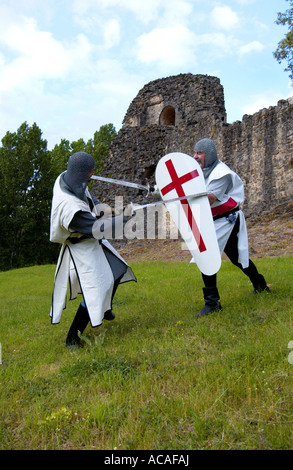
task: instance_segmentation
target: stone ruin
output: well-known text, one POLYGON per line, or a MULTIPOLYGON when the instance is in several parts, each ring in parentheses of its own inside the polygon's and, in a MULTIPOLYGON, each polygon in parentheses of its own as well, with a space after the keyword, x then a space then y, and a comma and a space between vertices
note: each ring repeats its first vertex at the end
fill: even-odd
MULTIPOLYGON (((215 142, 219 158, 230 166, 243 179, 245 186, 245 198, 243 209, 246 216, 260 215, 291 202, 293 193, 293 104, 290 99, 279 101, 277 105, 262 110, 252 115, 244 115, 242 119, 231 124, 227 123, 223 88, 218 78, 206 75, 181 74, 150 82, 141 89, 130 105, 124 118, 122 127, 113 141, 102 171, 101 176, 145 184, 155 185, 155 167, 161 157, 172 152, 182 152, 193 156, 194 142, 202 138, 209 137, 215 142)), ((152 195, 146 196, 145 192, 100 182, 95 184, 93 191, 97 198, 112 205, 116 196, 123 196, 125 204, 131 201, 141 204, 154 201, 152 195)))

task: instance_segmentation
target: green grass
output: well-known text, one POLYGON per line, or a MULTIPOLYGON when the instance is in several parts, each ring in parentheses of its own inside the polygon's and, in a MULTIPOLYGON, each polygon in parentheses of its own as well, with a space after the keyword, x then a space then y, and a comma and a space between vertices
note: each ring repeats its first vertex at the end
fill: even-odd
POLYGON ((202 281, 197 268, 186 263, 158 262, 137 263, 132 266, 139 283, 129 283, 120 287, 116 295, 114 307, 116 319, 97 329, 87 328, 84 334, 85 348, 69 351, 65 346, 65 337, 80 300, 69 302, 59 325, 50 325, 49 313, 55 266, 41 266, 0 273, 0 341, 2 348, 2 363, 0 367, 0 449, 118 449, 122 450, 259 449, 293 449, 293 365, 288 360, 288 343, 293 340, 292 257, 257 260, 257 265, 272 286, 272 294, 254 295, 248 279, 228 262, 224 261, 219 276, 219 289, 224 310, 198 319, 192 317, 202 306, 202 281))

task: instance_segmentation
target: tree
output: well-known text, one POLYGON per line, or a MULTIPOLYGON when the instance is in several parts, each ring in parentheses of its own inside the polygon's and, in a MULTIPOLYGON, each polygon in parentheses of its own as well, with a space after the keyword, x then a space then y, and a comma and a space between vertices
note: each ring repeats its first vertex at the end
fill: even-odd
POLYGON ((50 153, 51 162, 54 179, 62 172, 66 170, 66 166, 70 155, 76 152, 81 151, 89 153, 94 159, 96 163, 96 169, 95 173, 99 174, 102 169, 106 157, 107 157, 110 145, 117 133, 113 124, 107 124, 101 126, 99 130, 94 133, 93 139, 88 140, 87 144, 82 138, 70 143, 68 140, 62 139, 59 145, 57 143, 50 153))
POLYGON ((287 60, 288 66, 285 70, 290 72, 289 77, 293 80, 293 0, 287 0, 290 4, 290 8, 285 11, 285 13, 281 13, 279 12, 277 17, 276 24, 286 25, 287 23, 289 30, 284 39, 279 42, 276 50, 273 54, 276 59, 280 64, 283 60, 287 60))
POLYGON ((66 170, 66 168, 67 162, 72 151, 71 145, 69 141, 65 139, 62 139, 60 143, 61 144, 56 144, 50 153, 51 169, 53 179, 55 180, 57 176, 61 173, 66 170))
POLYGON ((35 123, 30 128, 25 121, 15 133, 7 132, 2 141, 2 147, 0 147, 0 202, 1 206, 0 219, 0 242, 1 246, 0 261, 0 269, 4 270, 19 267, 25 265, 42 264, 48 260, 52 251, 48 246, 49 228, 49 222, 48 215, 50 208, 52 181, 50 181, 50 161, 48 157, 47 142, 41 138, 42 132, 35 123))
POLYGON ((53 168, 56 176, 66 169, 67 162, 71 154, 80 151, 88 152, 94 159, 96 163, 96 173, 98 174, 102 169, 106 157, 107 157, 110 145, 113 139, 117 134, 117 133, 113 124, 107 124, 101 126, 99 130, 94 133, 94 137, 86 143, 82 138, 76 141, 70 143, 68 140, 62 139, 60 143, 53 148, 50 156, 53 168))
POLYGON ((93 140, 89 140, 86 146, 86 151, 92 155, 95 160, 96 164, 96 173, 98 173, 102 170, 105 159, 107 157, 110 145, 117 133, 113 124, 108 124, 100 127, 99 131, 95 131, 93 140))

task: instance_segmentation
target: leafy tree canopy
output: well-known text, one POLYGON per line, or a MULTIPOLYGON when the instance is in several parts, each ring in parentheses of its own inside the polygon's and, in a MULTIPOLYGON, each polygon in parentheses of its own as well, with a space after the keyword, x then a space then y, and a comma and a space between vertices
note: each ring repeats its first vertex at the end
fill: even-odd
POLYGON ((293 80, 293 0, 289 0, 290 8, 283 13, 279 12, 277 17, 276 24, 283 25, 287 25, 289 30, 285 36, 278 44, 277 50, 273 53, 278 62, 280 63, 284 60, 286 60, 288 65, 284 70, 290 72, 289 77, 293 80))
POLYGON ((52 167, 55 172, 55 176, 66 170, 66 166, 70 155, 76 152, 81 151, 89 153, 94 159, 96 163, 96 173, 98 174, 102 169, 104 161, 108 153, 109 147, 113 139, 117 134, 113 124, 107 124, 101 126, 99 130, 94 133, 94 137, 86 142, 81 138, 78 140, 70 143, 68 140, 62 139, 59 145, 56 145, 51 152, 52 167))

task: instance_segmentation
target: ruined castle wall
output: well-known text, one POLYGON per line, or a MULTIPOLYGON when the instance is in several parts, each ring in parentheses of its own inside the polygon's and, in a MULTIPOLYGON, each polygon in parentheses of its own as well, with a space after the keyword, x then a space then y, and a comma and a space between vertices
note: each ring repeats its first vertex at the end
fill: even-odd
POLYGON ((277 106, 262 110, 250 116, 245 115, 242 120, 222 128, 222 140, 219 150, 219 156, 235 171, 240 175, 245 185, 245 199, 244 208, 246 215, 260 214, 261 212, 270 210, 284 201, 291 201, 293 194, 293 107, 288 100, 281 100, 277 106))
MULTIPOLYGON (((177 128, 173 126, 165 126, 153 125, 148 127, 129 127, 121 129, 118 134, 112 142, 109 154, 104 164, 102 175, 106 177, 124 180, 152 186, 156 184, 155 177, 155 170, 158 162, 164 155, 174 152, 182 152, 193 156, 193 150, 195 138, 194 128, 177 128)), ((150 193, 146 198, 146 193, 121 186, 116 186, 100 182, 96 184, 94 192, 97 198, 104 202, 113 203, 116 195, 123 196, 126 201, 134 201, 141 204, 154 201, 150 193)), ((213 132, 214 124, 210 119, 208 123, 203 120, 198 128, 203 136, 208 128, 209 134, 213 132)))
MULTIPOLYGON (((144 87, 130 105, 125 117, 122 127, 112 144, 102 172, 103 176, 126 180, 151 185, 155 184, 155 169, 159 159, 167 153, 180 152, 192 155, 195 141, 209 136, 215 142, 220 159, 229 165, 243 179, 245 186, 245 195, 244 210, 246 215, 258 215, 279 205, 283 202, 293 200, 293 104, 288 100, 281 100, 278 105, 258 112, 232 124, 227 124, 223 89, 218 78, 201 75, 186 74, 154 81, 144 87)), ((152 202, 152 197, 145 198, 145 193, 121 187, 114 187, 108 184, 97 183, 94 190, 97 197, 110 203, 114 202, 114 195, 123 195, 127 202, 132 200, 139 203, 152 202)))
POLYGON ((132 102, 129 107, 123 122, 123 128, 136 126, 147 127, 153 125, 161 125, 160 116, 163 110, 168 106, 172 106, 175 111, 175 120, 174 124, 179 128, 184 127, 195 126, 199 120, 206 116, 213 116, 222 122, 226 122, 226 115, 223 88, 218 78, 204 75, 181 74, 175 77, 168 77, 164 79, 156 80, 146 85, 132 102))

